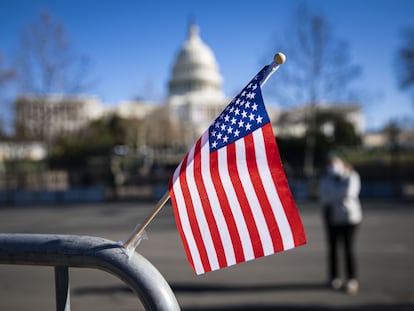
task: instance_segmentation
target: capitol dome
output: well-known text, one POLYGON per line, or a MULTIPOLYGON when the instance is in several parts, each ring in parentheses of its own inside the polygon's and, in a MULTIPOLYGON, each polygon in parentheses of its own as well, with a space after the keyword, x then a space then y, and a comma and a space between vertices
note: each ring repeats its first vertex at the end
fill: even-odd
POLYGON ((171 80, 169 82, 169 94, 170 96, 194 93, 205 92, 221 94, 222 77, 219 73, 218 66, 214 55, 212 51, 201 39, 199 35, 199 31, 197 26, 193 24, 189 28, 188 38, 184 43, 177 57, 173 68, 171 80))

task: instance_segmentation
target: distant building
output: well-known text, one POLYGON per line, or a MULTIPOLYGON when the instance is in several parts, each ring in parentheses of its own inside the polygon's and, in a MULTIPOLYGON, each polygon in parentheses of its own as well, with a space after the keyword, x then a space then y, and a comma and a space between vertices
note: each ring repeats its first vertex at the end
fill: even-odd
POLYGON ((393 144, 403 148, 413 150, 414 148, 414 130, 406 129, 402 129, 398 131, 393 139, 391 139, 390 134, 387 130, 388 129, 384 129, 379 131, 371 131, 364 133, 363 138, 363 145, 368 148, 381 148, 385 147, 390 148, 393 144))
POLYGON ((104 109, 104 114, 115 114, 123 118, 131 118, 140 120, 144 119, 155 111, 157 111, 160 107, 159 103, 148 102, 139 100, 133 100, 129 101, 125 101, 121 102, 114 107, 104 109))
MULTIPOLYGON (((310 106, 301 106, 290 110, 282 111, 275 115, 273 121, 273 127, 277 136, 303 137, 306 134, 308 125, 307 119, 310 112, 310 106)), ((336 104, 322 104, 315 106, 318 113, 338 114, 354 126, 356 133, 361 135, 364 131, 364 118, 360 106, 356 104, 349 104, 340 103, 336 104)), ((329 131, 329 124, 326 124, 326 130, 329 131)))
POLYGON ((399 138, 398 144, 399 142, 400 146, 403 146, 412 150, 414 149, 414 130, 402 130, 400 134, 398 140, 399 138))
POLYGON ((370 131, 370 132, 365 133, 362 140, 362 144, 366 147, 371 148, 385 147, 388 143, 388 139, 385 134, 381 131, 382 132, 374 132, 370 131))
POLYGON ((83 127, 91 120, 98 118, 102 115, 103 109, 97 98, 93 97, 68 97, 57 95, 40 96, 26 95, 18 98, 15 103, 15 129, 16 133, 30 139, 39 139, 47 141, 62 136, 79 131, 83 127))
POLYGON ((45 144, 41 142, 36 141, 26 142, 19 142, 7 141, 5 142, 0 142, 0 161, 13 160, 20 160, 25 159, 37 161, 42 160, 46 157, 47 153, 45 144))

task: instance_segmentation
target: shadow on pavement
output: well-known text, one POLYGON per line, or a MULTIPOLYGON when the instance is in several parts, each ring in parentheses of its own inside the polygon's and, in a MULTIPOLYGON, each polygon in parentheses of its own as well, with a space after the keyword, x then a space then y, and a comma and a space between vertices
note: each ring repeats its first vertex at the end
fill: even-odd
POLYGON ((247 305, 243 305, 235 306, 218 306, 203 308, 183 308, 182 311, 250 311, 412 311, 414 307, 414 304, 391 304, 387 305, 379 304, 371 304, 355 306, 338 307, 334 307, 318 305, 311 305, 307 306, 299 305, 247 305))
MULTIPOLYGON (((325 284, 321 283, 284 284, 266 285, 231 285, 209 284, 179 283, 172 283, 170 285, 175 294, 184 293, 198 293, 207 292, 214 293, 221 292, 225 293, 234 292, 248 292, 252 293, 256 292, 273 291, 295 291, 318 290, 326 290, 327 288, 325 284)), ((81 296, 86 295, 95 294, 95 295, 115 293, 127 293, 134 294, 127 286, 114 286, 78 287, 73 290, 73 294, 81 296)))
POLYGON ((279 284, 257 285, 233 285, 211 284, 204 284, 182 283, 172 283, 171 286, 174 292, 178 293, 187 292, 187 293, 196 292, 252 292, 275 291, 295 291, 318 290, 323 290, 327 289, 326 283, 301 283, 279 284))
MULTIPOLYGON (((357 305, 336 306, 332 306, 315 303, 301 304, 261 304, 257 303, 236 305, 232 303, 231 305, 219 305, 190 307, 182 307, 182 311, 272 311, 368 311, 414 311, 414 304, 401 302, 393 304, 370 303, 357 305)), ((243 292, 250 293, 270 291, 280 292, 295 291, 312 291, 329 290, 325 283, 270 284, 268 285, 231 285, 209 284, 179 283, 172 283, 171 286, 175 294, 224 293, 230 293, 234 292, 243 293, 243 292)), ((82 287, 74 288, 72 294, 77 296, 121 294, 130 295, 135 295, 132 290, 125 286, 121 285, 110 286, 82 287)))
POLYGON ((121 285, 115 285, 113 286, 87 286, 74 288, 72 294, 77 296, 96 295, 104 295, 122 293, 128 294, 135 295, 134 293, 129 287, 121 285))

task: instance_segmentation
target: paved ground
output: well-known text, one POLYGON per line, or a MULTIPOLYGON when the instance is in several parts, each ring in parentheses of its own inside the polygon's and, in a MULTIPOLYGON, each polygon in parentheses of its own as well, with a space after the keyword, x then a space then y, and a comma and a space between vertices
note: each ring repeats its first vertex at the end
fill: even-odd
MULTIPOLYGON (((414 310, 414 202, 364 201, 364 221, 359 231, 357 248, 361 282, 361 290, 357 296, 351 297, 342 292, 335 292, 325 287, 325 246, 319 211, 316 204, 307 202, 298 203, 308 237, 308 244, 300 248, 197 277, 187 263, 172 215, 171 208, 167 205, 147 230, 149 238, 139 246, 138 251, 155 265, 170 284, 183 310, 209 311, 214 310, 257 310, 262 311, 273 310, 302 311, 353 310, 414 310)), ((8 232, 74 234, 99 236, 116 241, 124 240, 137 223, 143 221, 152 208, 151 204, 125 203, 119 204, 110 203, 97 205, 74 205, 42 207, 0 207, 0 232, 8 232)), ((0 310, 55 310, 53 269, 48 267, 15 266, 3 265, 0 269, 0 310)), ((138 299, 116 278, 104 272, 86 269, 70 269, 72 310, 143 310, 138 299)))

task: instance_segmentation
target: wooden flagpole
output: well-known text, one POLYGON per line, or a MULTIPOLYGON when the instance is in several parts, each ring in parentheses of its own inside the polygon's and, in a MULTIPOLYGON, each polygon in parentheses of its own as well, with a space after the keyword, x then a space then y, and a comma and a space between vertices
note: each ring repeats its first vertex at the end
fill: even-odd
POLYGON ((160 211, 169 199, 170 197, 169 191, 167 191, 163 196, 157 203, 155 207, 151 213, 140 227, 135 228, 135 229, 130 235, 126 242, 124 242, 124 246, 128 251, 132 253, 136 248, 145 229, 160 211))
MULTIPOLYGON (((134 252, 140 241, 143 233, 146 228, 161 210, 162 208, 170 198, 169 191, 167 191, 163 196, 157 203, 154 209, 141 226, 135 228, 131 233, 129 237, 126 242, 122 245, 127 249, 127 253, 130 255, 134 252)), ((279 66, 285 62, 286 58, 284 54, 279 52, 280 53, 275 54, 273 61, 269 66, 269 68, 266 73, 261 86, 265 84, 269 77, 277 70, 279 66)))

